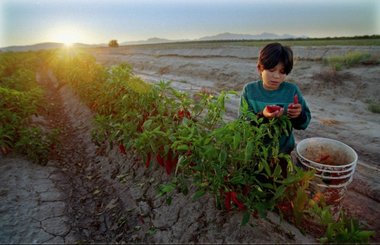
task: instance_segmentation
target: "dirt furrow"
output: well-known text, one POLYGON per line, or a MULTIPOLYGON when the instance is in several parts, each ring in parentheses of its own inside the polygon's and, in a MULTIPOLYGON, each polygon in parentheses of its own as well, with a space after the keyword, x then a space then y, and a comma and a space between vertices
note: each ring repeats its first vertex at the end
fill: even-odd
POLYGON ((63 178, 56 183, 59 189, 66 195, 67 207, 67 212, 70 219, 72 230, 79 241, 84 242, 109 242, 114 241, 117 234, 115 227, 110 227, 116 222, 117 214, 121 209, 120 202, 115 202, 112 210, 106 212, 105 207, 110 200, 118 200, 110 183, 101 177, 98 171, 94 166, 97 160, 95 155, 89 155, 86 147, 86 143, 81 136, 80 128, 76 127, 73 123, 65 108, 60 91, 63 87, 58 87, 51 78, 46 70, 41 73, 41 83, 46 91, 46 99, 49 106, 44 116, 49 123, 50 128, 58 128, 60 131, 56 148, 51 160, 58 166, 63 178))

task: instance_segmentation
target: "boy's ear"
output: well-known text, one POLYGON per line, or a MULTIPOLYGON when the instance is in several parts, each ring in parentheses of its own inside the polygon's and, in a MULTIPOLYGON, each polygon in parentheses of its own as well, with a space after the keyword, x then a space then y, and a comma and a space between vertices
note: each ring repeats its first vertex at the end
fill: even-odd
POLYGON ((261 72, 262 72, 260 68, 258 67, 260 66, 255 67, 257 68, 257 71, 260 76, 261 76, 261 72))

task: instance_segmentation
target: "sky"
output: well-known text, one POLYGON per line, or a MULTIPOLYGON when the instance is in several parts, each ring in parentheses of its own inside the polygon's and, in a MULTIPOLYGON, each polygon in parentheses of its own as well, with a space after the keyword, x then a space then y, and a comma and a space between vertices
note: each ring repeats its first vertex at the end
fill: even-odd
POLYGON ((313 37, 330 37, 380 34, 380 0, 374 0, 103 0, 0 0, 0 47, 35 44, 42 42, 61 42, 72 43, 76 42, 92 44, 108 43, 112 38, 120 42, 144 40, 155 37, 175 40, 188 39, 192 40, 207 36, 228 32, 240 34, 260 34, 264 32, 313 37))

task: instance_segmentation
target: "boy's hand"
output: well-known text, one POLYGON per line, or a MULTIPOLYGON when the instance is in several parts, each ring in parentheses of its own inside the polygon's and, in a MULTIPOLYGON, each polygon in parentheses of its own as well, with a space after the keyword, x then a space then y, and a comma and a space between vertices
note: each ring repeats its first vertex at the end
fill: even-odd
POLYGON ((284 109, 282 107, 274 105, 269 105, 264 108, 263 113, 264 117, 269 118, 279 117, 283 115, 284 109))
POLYGON ((297 104, 291 103, 293 104, 289 104, 287 111, 287 115, 291 118, 295 118, 299 117, 302 111, 302 105, 298 103, 297 104))

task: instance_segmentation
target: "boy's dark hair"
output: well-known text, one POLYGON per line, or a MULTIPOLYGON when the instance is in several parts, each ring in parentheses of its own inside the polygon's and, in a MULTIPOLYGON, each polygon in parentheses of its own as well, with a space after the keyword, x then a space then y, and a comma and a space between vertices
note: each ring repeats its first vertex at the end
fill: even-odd
POLYGON ((269 43, 271 44, 267 44, 260 52, 257 66, 260 71, 261 71, 265 69, 271 69, 275 67, 279 62, 283 63, 284 67, 284 71, 287 76, 291 71, 293 67, 293 53, 290 47, 284 46, 279 43, 269 43))

